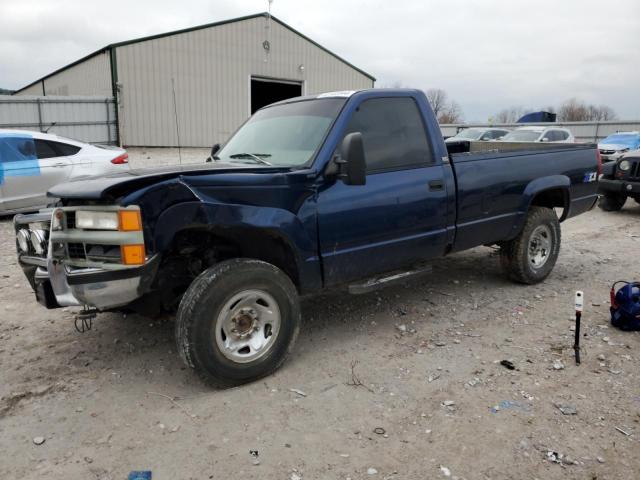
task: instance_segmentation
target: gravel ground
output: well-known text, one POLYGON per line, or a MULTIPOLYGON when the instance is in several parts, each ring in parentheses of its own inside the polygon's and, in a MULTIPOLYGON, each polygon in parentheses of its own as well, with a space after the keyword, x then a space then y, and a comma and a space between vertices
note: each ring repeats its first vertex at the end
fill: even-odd
POLYGON ((358 297, 336 292, 303 301, 304 324, 292 358, 274 375, 249 385, 224 391, 209 390, 180 362, 173 344, 173 323, 115 314, 100 314, 90 331, 81 335, 73 329, 74 309, 44 310, 37 303, 15 260, 11 221, 0 221, 0 429, 0 479, 56 478, 125 479, 131 470, 152 470, 154 479, 441 479, 638 479, 640 426, 640 333, 624 333, 609 326, 607 298, 610 283, 620 278, 640 278, 637 255, 640 244, 640 206, 632 202, 621 213, 609 214, 595 210, 563 224, 563 245, 558 265, 546 282, 536 286, 514 285, 501 276, 495 249, 480 248, 435 261, 432 276, 358 297), (582 366, 573 362, 573 296, 576 289, 586 291, 582 366), (503 359, 513 362, 515 371, 499 364, 503 359))

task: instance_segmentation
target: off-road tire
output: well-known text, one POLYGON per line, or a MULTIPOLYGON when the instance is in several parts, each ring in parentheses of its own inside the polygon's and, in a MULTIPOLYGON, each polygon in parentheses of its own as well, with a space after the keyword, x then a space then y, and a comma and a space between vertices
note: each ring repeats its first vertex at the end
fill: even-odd
POLYGON ((627 199, 626 195, 616 194, 607 194, 602 196, 601 196, 598 202, 598 207, 604 211, 617 211, 621 210, 625 203, 627 199))
POLYGON ((500 252, 500 260, 503 271, 513 281, 526 284, 533 284, 541 282, 549 275, 556 263, 559 253, 561 241, 561 231, 558 218, 553 209, 535 206, 530 208, 523 229, 515 239, 502 244, 500 252), (550 247, 546 262, 537 269, 531 262, 528 255, 532 235, 538 226, 546 226, 550 234, 550 247))
POLYGON ((181 300, 176 317, 175 334, 178 352, 186 365, 192 368, 206 383, 217 388, 229 387, 253 381, 270 374, 280 367, 291 351, 299 332, 301 316, 297 291, 289 277, 278 268, 263 261, 239 258, 221 262, 203 272, 192 283, 181 300), (229 359, 222 353, 215 340, 216 320, 225 304, 237 293, 247 289, 260 289, 266 292, 276 300, 281 315, 279 332, 269 350, 261 357, 248 363, 238 363, 229 359))

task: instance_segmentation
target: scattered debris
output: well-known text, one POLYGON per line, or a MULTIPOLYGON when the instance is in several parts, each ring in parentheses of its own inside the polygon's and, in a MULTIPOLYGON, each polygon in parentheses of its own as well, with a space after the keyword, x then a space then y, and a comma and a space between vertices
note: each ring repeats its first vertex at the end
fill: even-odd
POLYGON ((496 405, 490 408, 491 413, 496 413, 501 410, 514 409, 525 411, 530 411, 530 406, 517 401, 505 400, 496 405))
POLYGON ((355 371, 355 368, 359 362, 354 359, 351 363, 351 380, 346 383, 348 386, 362 387, 366 389, 371 393, 375 393, 372 389, 362 382, 358 376, 355 371))
POLYGON ((510 370, 515 370, 515 366, 512 361, 506 360, 502 360, 499 364, 510 370))
POLYGON ((298 474, 296 472, 292 472, 290 478, 290 480, 302 480, 302 477, 298 474))
POLYGON ((619 427, 616 426, 615 429, 621 433, 627 436, 631 436, 631 433, 628 432, 624 430, 619 427))
POLYGON ((545 454, 548 461, 562 465, 573 465, 578 463, 569 457, 561 453, 554 451, 549 451, 545 454))
POLYGON ((560 410, 563 415, 575 415, 577 414, 577 410, 575 406, 567 404, 562 404, 556 403, 555 406, 560 410))
POLYGON ((436 373, 434 374, 429 375, 428 379, 427 379, 429 383, 430 383, 440 378, 442 374, 436 373))
POLYGON ((290 388, 289 391, 295 393, 300 396, 305 397, 308 395, 303 391, 299 389, 294 388, 290 388))
POLYGON ((440 465, 440 470, 445 477, 449 477, 451 476, 451 472, 450 469, 444 466, 440 465))
POLYGON ((556 370, 563 370, 565 367, 562 361, 558 360, 555 360, 553 363, 553 369, 556 370))
POLYGON ((374 433, 378 435, 383 435, 387 432, 386 431, 384 428, 380 427, 375 427, 373 430, 374 433))
POLYGON ((185 413, 188 417, 193 419, 197 417, 195 414, 192 414, 183 407, 183 406, 176 402, 176 397, 171 397, 167 395, 161 393, 153 392, 145 392, 150 395, 155 395, 168 399, 173 405, 177 407, 185 413))
POLYGON ((42 445, 44 442, 45 444, 45 438, 41 436, 38 436, 33 438, 33 443, 36 445, 42 445))
POLYGON ((367 474, 370 475, 376 475, 378 473, 377 469, 373 468, 374 467, 369 467, 367 470, 367 474))
POLYGON ((253 465, 256 466, 260 465, 259 454, 258 450, 249 450, 250 455, 253 457, 252 462, 253 465))

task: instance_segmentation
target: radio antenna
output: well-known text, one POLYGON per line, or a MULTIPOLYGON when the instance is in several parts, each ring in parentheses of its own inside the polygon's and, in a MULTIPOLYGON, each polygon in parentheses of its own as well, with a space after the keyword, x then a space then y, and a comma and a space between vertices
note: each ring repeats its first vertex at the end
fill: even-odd
POLYGON ((177 109, 176 97, 175 86, 175 80, 172 76, 172 87, 173 97, 174 111, 176 130, 178 149, 179 159, 179 163, 182 164, 181 153, 181 148, 180 135, 178 118, 177 109))

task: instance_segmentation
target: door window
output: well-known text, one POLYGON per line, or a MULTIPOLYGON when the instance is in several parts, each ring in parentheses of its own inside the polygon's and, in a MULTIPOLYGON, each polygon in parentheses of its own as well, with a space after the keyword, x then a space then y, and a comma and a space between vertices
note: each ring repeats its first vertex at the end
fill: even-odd
POLYGON ((433 159, 427 140, 424 125, 417 106, 414 100, 410 98, 378 98, 363 101, 353 114, 347 127, 345 134, 358 132, 362 134, 368 173, 375 173, 380 171, 406 169, 433 163, 433 159))
POLYGON ((65 143, 45 140, 35 139, 35 146, 38 159, 44 159, 57 157, 75 155, 80 149, 80 147, 75 146, 65 143))
POLYGON ((43 159, 56 157, 61 155, 57 152, 51 144, 51 142, 36 139, 35 144, 37 156, 38 159, 43 159))

